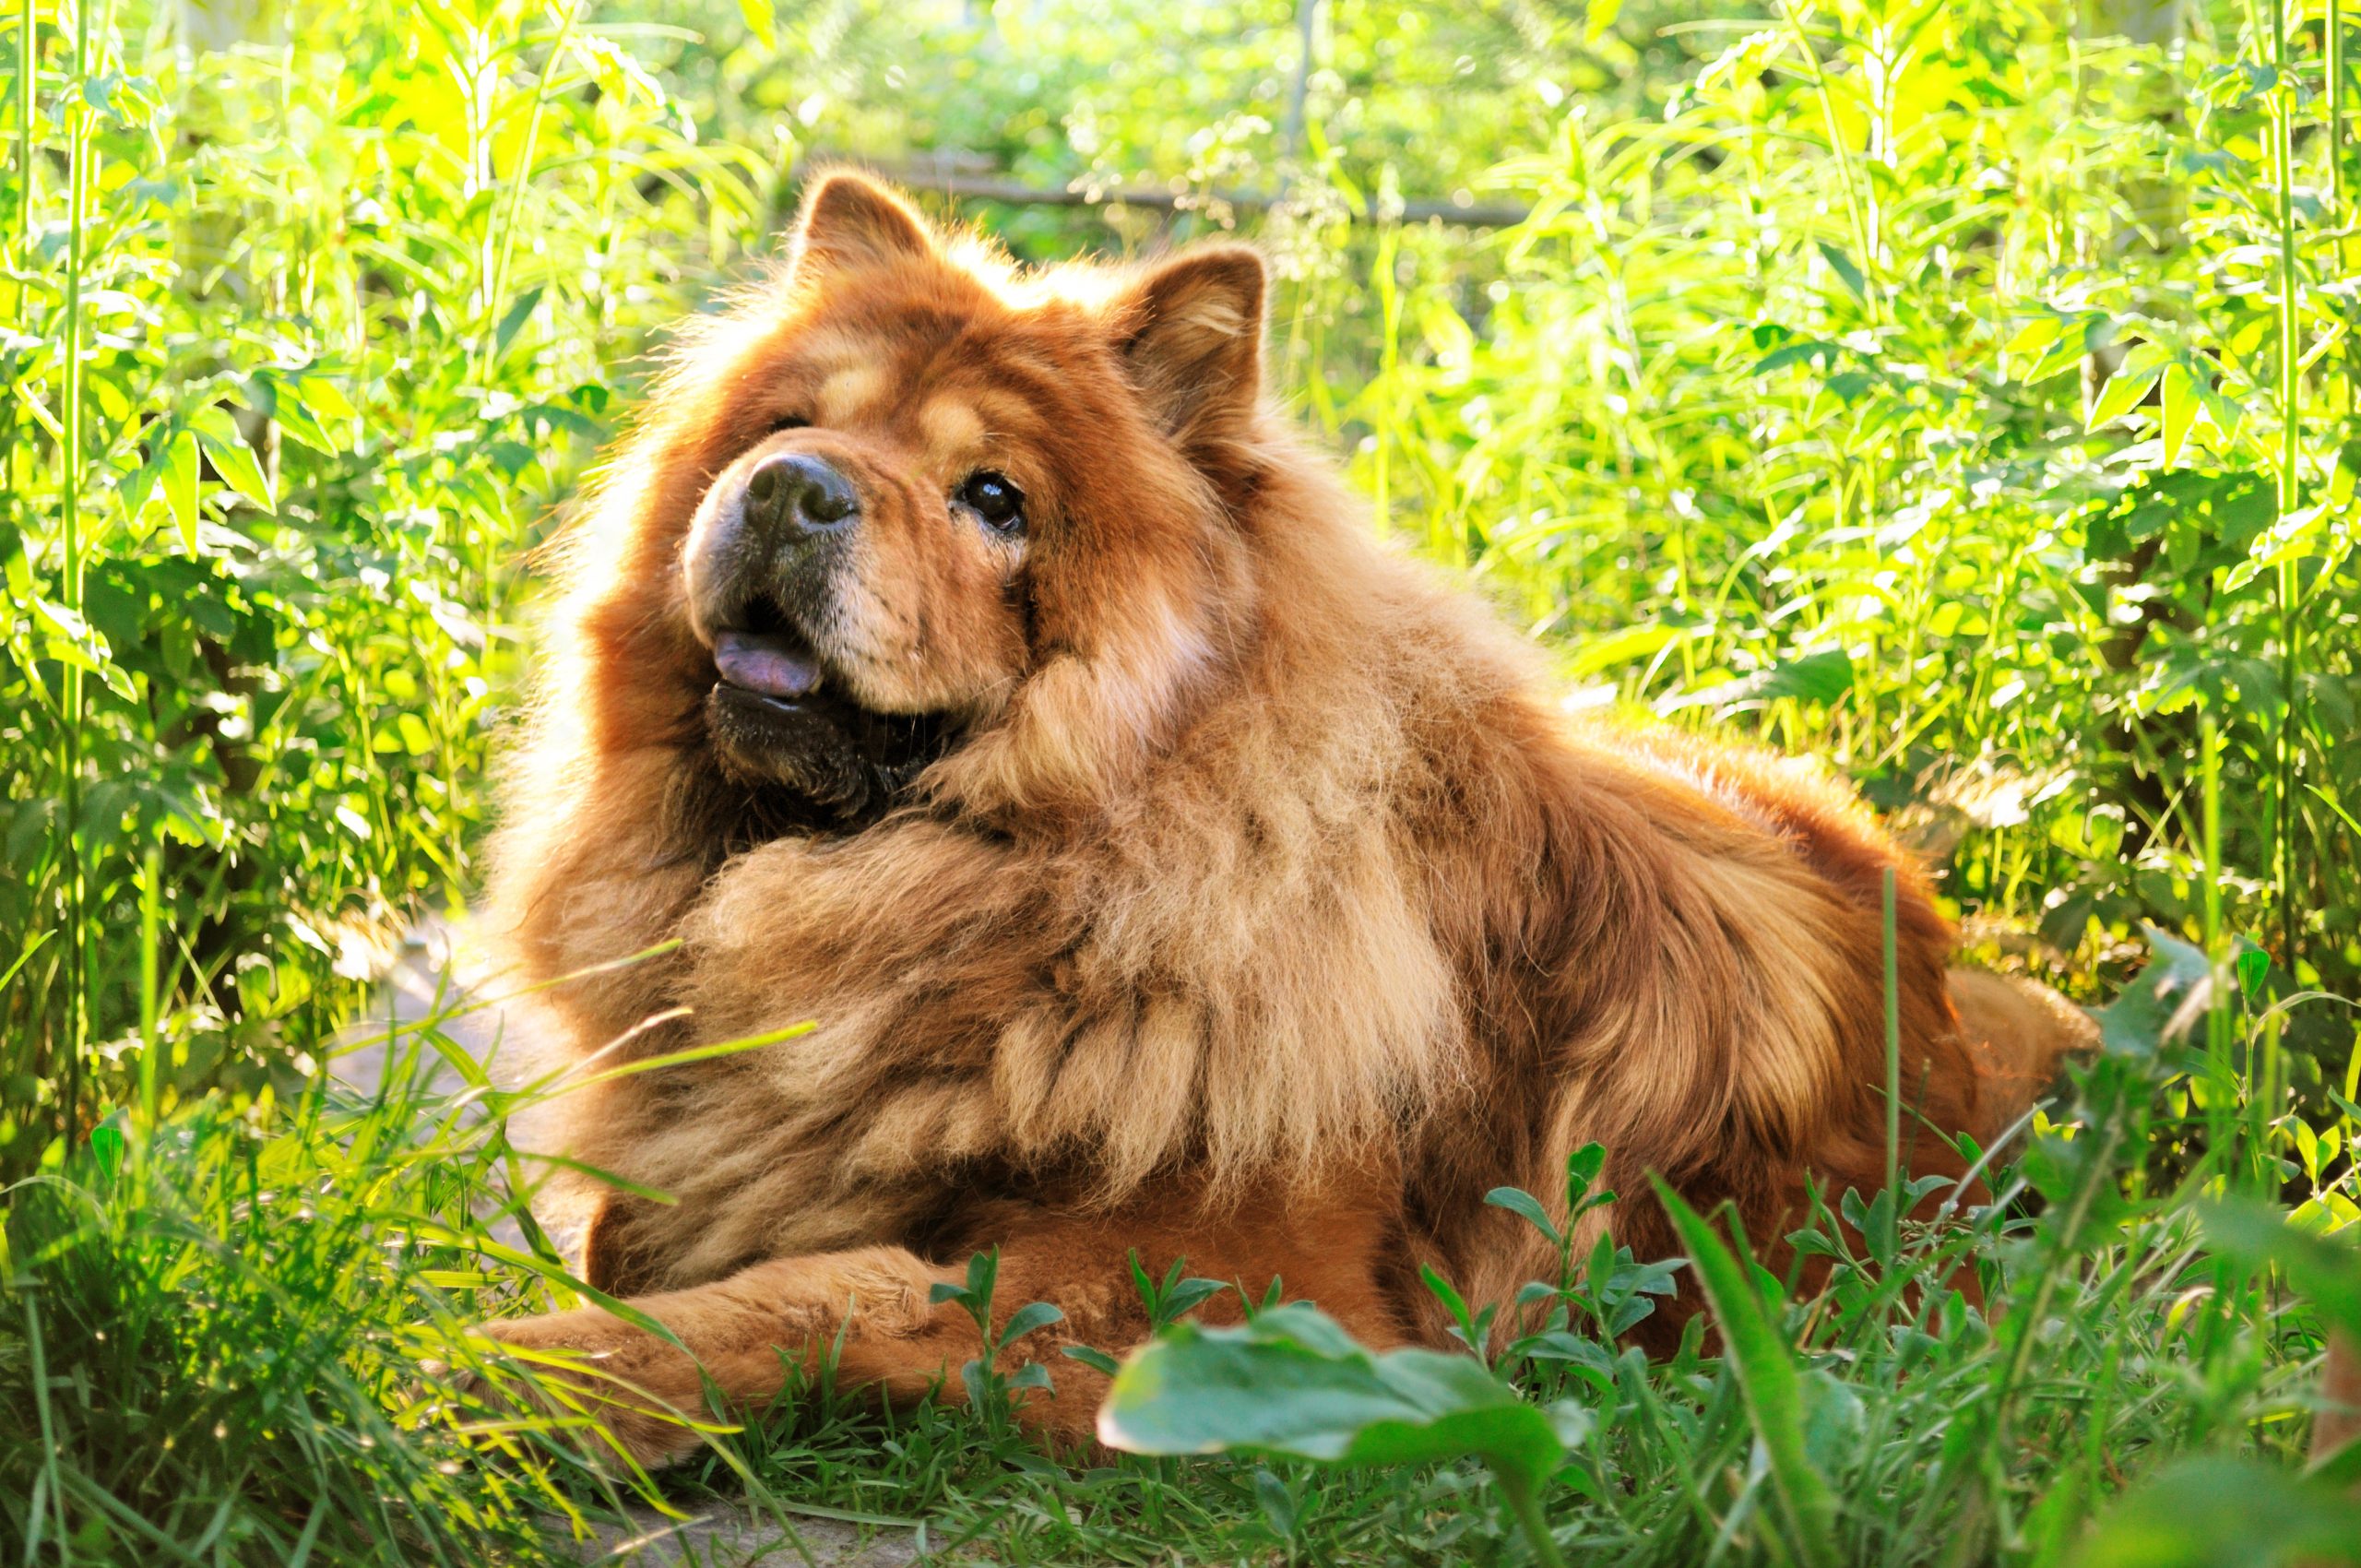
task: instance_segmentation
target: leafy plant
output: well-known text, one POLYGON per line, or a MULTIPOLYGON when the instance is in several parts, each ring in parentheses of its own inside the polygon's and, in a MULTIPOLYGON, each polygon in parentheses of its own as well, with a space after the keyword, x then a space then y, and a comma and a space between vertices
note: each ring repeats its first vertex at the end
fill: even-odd
POLYGON ((1809 1455, 1805 1386, 1779 1325, 1767 1314, 1744 1267, 1706 1222, 1671 1189, 1659 1183, 1658 1195, 1687 1249, 1737 1377, 1775 1491, 1786 1535, 1797 1561, 1817 1567, 1836 1562, 1835 1495, 1809 1455))
POLYGON ((1174 1324, 1132 1358, 1116 1379, 1099 1417, 1100 1439, 1114 1447, 1149 1455, 1197 1455, 1229 1451, 1348 1465, 1390 1465, 1473 1456, 1485 1461, 1540 1562, 1563 1562, 1537 1497, 1569 1445, 1584 1440, 1594 1418, 1579 1405, 1560 1404, 1544 1412, 1487 1372, 1477 1359, 1412 1348, 1376 1353, 1361 1348, 1334 1322, 1305 1302, 1287 1302, 1266 1309, 1240 1328, 1174 1324))
MULTIPOLYGON (((1619 1345, 1676 1276, 1614 1245, 1597 1165, 1547 1202, 1492 1194, 1547 1241, 1555 1272, 1502 1303, 1430 1288, 1471 1349, 1453 1372, 1595 1411, 1592 1431, 1533 1492, 1568 1549, 1621 1562, 2070 1562, 2336 1550, 2343 1506, 2296 1472, 2334 1288, 2304 1261, 2357 1218, 2355 1016, 2319 997, 2361 982, 2361 639, 2350 10, 1859 0, 1786 4, 1010 6, 493 0, 253 8, 35 0, 0 15, 0 1512, 29 1561, 401 1562, 555 1555, 623 1502, 534 1422, 451 1431, 421 1360, 466 1358, 458 1322, 575 1299, 526 1207, 505 1093, 473 1081, 453 1100, 412 1078, 467 1051, 405 1032, 382 1093, 356 1098, 322 1074, 407 921, 472 893, 488 764, 519 695, 529 555, 632 398, 660 326, 752 267, 816 153, 910 165, 922 200, 971 179, 1055 199, 962 201, 955 211, 1030 259, 1242 232, 1275 258, 1274 385, 1350 462, 1378 525, 1474 578, 1542 645, 1577 705, 1753 735, 1844 772, 1923 854, 1980 956, 2106 996, 2106 1051, 2011 1138, 1964 1150, 1985 1192, 1898 1174, 1880 1193, 1809 1194, 1786 1278, 1718 1233, 1720 1286, 1786 1359, 1693 1335, 1661 1365, 1619 1345)), ((1469 1464, 1011 1463, 1016 1379, 983 1406, 889 1413, 821 1379, 665 1484, 676 1500, 752 1496, 784 1539, 791 1504, 1008 1561, 1497 1561, 1521 1534, 1469 1464)), ((1213 1299, 1179 1265, 1133 1282, 1161 1329, 1213 1299)), ((1288 1323, 1276 1284, 1240 1305, 1288 1323)))
POLYGON ((1611 1190, 1592 1191, 1608 1158, 1604 1146, 1593 1142, 1569 1155, 1565 1191, 1565 1220, 1561 1226, 1533 1196, 1515 1187, 1497 1187, 1486 1194, 1486 1204, 1517 1213, 1549 1241, 1560 1255, 1557 1282, 1531 1282, 1521 1290, 1515 1304, 1521 1317, 1538 1306, 1545 1311, 1537 1331, 1522 1336, 1504 1349, 1505 1360, 1523 1358, 1573 1362, 1603 1370, 1608 1360, 1599 1344, 1614 1344, 1655 1312, 1656 1298, 1674 1294, 1679 1260, 1638 1261, 1629 1247, 1617 1245, 1604 1224, 1597 1225, 1586 1259, 1576 1265, 1582 1219, 1614 1204, 1617 1194, 1611 1190), (1578 1308, 1598 1339, 1583 1339, 1566 1332, 1578 1308))
POLYGON ((1051 1388, 1050 1368, 1038 1361, 1028 1361, 1013 1373, 1002 1371, 1003 1356, 1015 1343, 1032 1333, 1063 1321, 1063 1312, 1052 1303, 1035 1301, 1016 1310, 997 1330, 993 1327, 991 1311, 999 1255, 996 1248, 974 1254, 968 1261, 965 1285, 938 1282, 930 1289, 932 1304, 956 1303, 978 1328, 982 1354, 963 1363, 960 1375, 970 1403, 996 1424, 1006 1423, 1013 1412, 1013 1399, 1020 1392, 1051 1388))

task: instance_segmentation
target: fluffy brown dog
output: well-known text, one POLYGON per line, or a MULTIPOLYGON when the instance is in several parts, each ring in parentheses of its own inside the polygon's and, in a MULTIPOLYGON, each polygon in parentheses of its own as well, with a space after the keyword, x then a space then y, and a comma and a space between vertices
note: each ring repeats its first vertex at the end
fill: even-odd
MULTIPOLYGON (((882 187, 838 174, 811 191, 788 271, 693 335, 567 543, 540 706, 508 792, 494 902, 528 978, 592 973, 545 992, 540 1034, 604 1063, 817 1021, 783 1043, 608 1082, 568 1101, 567 1153, 677 1201, 608 1200, 589 1230, 587 1276, 668 1324, 689 1353, 595 1310, 498 1325, 516 1345, 590 1351, 621 1385, 609 1425, 635 1456, 660 1460, 692 1441, 661 1409, 701 1405, 700 1366, 728 1396, 759 1403, 842 1337, 840 1377, 914 1398, 978 1351, 965 1315, 928 1298, 979 1248, 1001 1248, 999 1310, 1052 1301, 1066 1340, 1120 1351, 1145 1332, 1126 1253, 1312 1299, 1368 1343, 1441 1342, 1444 1325, 1417 1271, 1429 1262, 1481 1301, 1549 1271, 1529 1227, 1481 1201, 1496 1184, 1557 1194, 1569 1151, 1594 1139, 1611 1149, 1615 1234, 1646 1258, 1676 1250, 1643 1173, 1659 1172, 1700 1206, 1732 1199, 1760 1239, 1799 1214, 1807 1181, 1873 1188, 1884 1174, 1880 873, 1896 870, 1904 1080, 1928 1121, 1990 1135, 2077 1035, 2069 1012, 1992 979, 1945 976, 1952 938, 1914 869, 1847 797, 1757 755, 1673 736, 1572 726, 1481 608, 1379 547, 1367 514, 1264 401, 1260 360, 1265 272, 1249 250, 1212 245, 1155 266, 1017 272, 974 243, 944 240, 882 187)), ((1086 1434, 1103 1380, 1055 1357, 1057 1389, 1025 1413, 1052 1435, 1086 1434)), ((1913 1137, 1918 1169, 1957 1169, 1932 1137, 1913 1137)))

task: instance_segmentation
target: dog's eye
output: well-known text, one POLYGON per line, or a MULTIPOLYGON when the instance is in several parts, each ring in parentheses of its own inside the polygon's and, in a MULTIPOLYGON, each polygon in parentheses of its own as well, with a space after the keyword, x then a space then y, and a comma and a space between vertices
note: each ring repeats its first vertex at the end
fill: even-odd
POLYGON ((809 422, 806 419, 792 415, 782 415, 771 421, 766 429, 766 434, 773 434, 809 427, 809 422))
POLYGON ((989 527, 1003 534, 1018 534, 1025 527, 1022 493, 1004 475, 990 471, 975 473, 964 481, 954 497, 975 513, 989 527))

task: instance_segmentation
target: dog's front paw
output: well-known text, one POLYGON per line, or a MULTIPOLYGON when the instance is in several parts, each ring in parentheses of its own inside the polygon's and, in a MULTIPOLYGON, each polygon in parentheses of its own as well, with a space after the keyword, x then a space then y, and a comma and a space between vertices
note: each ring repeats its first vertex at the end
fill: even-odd
POLYGON ((587 1309, 479 1325, 473 1332, 498 1344, 504 1353, 486 1357, 481 1366, 460 1372, 454 1380, 465 1398, 547 1420, 589 1458, 621 1456, 646 1469, 671 1463, 692 1451, 713 1423, 706 1415, 704 1381, 695 1360, 673 1344, 599 1310, 587 1309))

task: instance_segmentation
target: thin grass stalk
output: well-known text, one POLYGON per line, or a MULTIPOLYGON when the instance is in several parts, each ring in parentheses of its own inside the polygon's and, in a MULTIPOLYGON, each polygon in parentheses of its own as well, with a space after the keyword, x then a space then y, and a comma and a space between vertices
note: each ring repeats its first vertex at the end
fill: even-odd
POLYGON ((1400 382, 1401 294, 1397 274, 1398 226, 1389 224, 1379 239, 1372 272, 1381 322, 1380 358, 1377 385, 1385 389, 1371 413, 1379 428, 1374 452, 1373 499, 1376 525, 1382 533, 1392 527, 1390 480, 1392 448, 1396 432, 1395 409, 1404 393, 1400 382))
POLYGON ((1870 249, 1872 237, 1847 148, 1842 137, 1840 124, 1823 64, 1804 26, 1803 16, 1793 0, 1783 0, 1782 14, 1792 38, 1810 69, 1813 87, 1818 97, 1831 156, 1835 164, 1864 277, 1871 286, 1865 291, 1865 308, 1873 326, 1880 319, 1877 261, 1870 249))
MULTIPOLYGON (((1966 1447, 1967 1459, 1957 1471, 1948 1471, 1921 1499, 1903 1537, 1914 1539, 1932 1527, 1944 1507, 1971 1480, 1973 1472, 2011 1452, 2011 1418, 2023 1396, 2039 1337, 2065 1274, 2073 1266, 2082 1236, 2101 1187, 2113 1177, 2117 1153, 2125 1142, 2127 1115, 2119 1085, 2096 1125, 2080 1135, 2098 1139, 2095 1152, 2065 1205, 2054 1210, 2053 1239, 2028 1302, 2011 1308, 1996 1348, 2006 1350, 1986 1399, 1967 1406, 1960 1419, 1973 1422, 1977 1440, 1966 1447)), ((1980 1504, 1971 1497, 1966 1505, 1972 1515, 1980 1504)))
POLYGON ((2343 227, 2343 157, 2341 142, 2344 87, 2343 38, 2341 0, 2326 0, 2324 18, 2327 85, 2327 122, 2324 139, 2329 189, 2329 225, 2334 229, 2343 227))
MULTIPOLYGON (((72 1551, 59 1452, 52 1407, 38 1296, 30 1290, 21 1295, 26 1322, 28 1356, 31 1373, 30 1384, 37 1413, 37 1425, 42 1447, 42 1473, 40 1480, 45 1484, 56 1523, 58 1556, 61 1565, 71 1563, 72 1551)), ((28 1537, 36 1536, 40 1524, 39 1506, 30 1510, 28 1537)), ((38 1550, 39 1540, 29 1538, 26 1544, 26 1562, 32 1562, 38 1550)))
MULTIPOLYGON (((2277 225, 2280 294, 2277 316, 2281 437, 2277 477, 2280 517, 2291 516, 2301 505, 2299 457, 2301 330, 2297 311, 2296 230, 2293 200, 2293 123, 2296 110, 2292 44, 2284 0, 2273 0, 2272 56, 2278 77, 2272 98, 2272 158, 2278 187, 2277 225)), ((2274 857, 2284 960, 2292 972, 2298 958, 2296 900, 2296 861, 2295 794, 2301 738, 2297 686, 2300 635, 2296 562, 2283 559, 2275 571, 2283 707, 2276 738, 2277 790, 2274 857)))
MULTIPOLYGON (((2237 1089, 2225 1091, 2221 1085, 2240 1083, 2233 1064, 2232 1020, 2228 1002, 2235 981, 2225 932, 2221 890, 2223 865, 2219 735, 2212 715, 2201 714, 2200 741, 2201 869, 2205 887, 2202 936, 2209 965, 2209 993, 2205 1025, 2209 1068, 2204 1104, 2207 1131, 2206 1159, 2227 1188, 2251 1170, 2251 1149, 2242 1158, 2230 1146, 2246 1125, 2239 1108, 2231 1102, 2237 1089)), ((2226 1258, 2216 1258, 2213 1269, 2213 1289, 2198 1320, 2196 1338, 2201 1363, 2208 1363, 2240 1311, 2238 1277, 2226 1258)), ((2251 1057, 2244 1085, 2251 1107, 2253 1079, 2251 1057)))
POLYGON ((502 220, 502 233, 494 265, 484 292, 485 332, 479 375, 488 386, 492 375, 495 337, 524 197, 531 181, 539 137, 544 118, 551 85, 570 44, 585 0, 576 0, 564 14, 557 35, 538 80, 517 161, 511 174, 509 196, 502 220))
POLYGON ((1532 1548, 1536 1558, 1546 1568, 1566 1568, 1566 1562, 1551 1532, 1547 1516, 1528 1481, 1504 1466, 1492 1470, 1493 1478, 1532 1548))
POLYGON ((160 1098, 160 1056, 163 1047, 159 1031, 159 979, 160 852, 151 845, 144 856, 141 879, 140 967, 141 1043, 140 1087, 143 1134, 152 1135, 158 1124, 160 1098))
MULTIPOLYGON (((80 512, 84 480, 82 279, 85 262, 87 186, 95 152, 89 137, 91 114, 83 91, 89 72, 89 0, 75 5, 75 39, 69 137, 68 232, 65 318, 64 327, 63 488, 60 601, 77 618, 82 611, 84 566, 80 512)), ((60 1130, 70 1139, 76 1127, 89 1023, 86 992, 91 934, 86 929, 85 887, 79 839, 81 747, 85 698, 83 671, 69 661, 61 670, 63 696, 59 752, 65 950, 65 1062, 60 1130)))
MULTIPOLYGON (((17 163, 19 177, 18 264, 30 269, 34 231, 34 213, 37 198, 37 169, 34 161, 32 132, 35 113, 38 58, 38 36, 33 0, 20 0, 18 26, 18 124, 17 163)), ((16 294, 20 303, 30 298, 29 289, 21 285, 16 294)))
POLYGON ((2232 1072, 2229 1015, 2221 1004, 2229 984, 2229 968, 2225 949, 2221 859, 2222 814, 2220 782, 2220 743, 2217 725, 2210 711, 2200 718, 2201 846, 2203 885, 2202 942, 2210 962, 2213 1003, 2206 1016, 2207 1051, 2212 1069, 2205 1103, 2209 1147, 2220 1150, 2227 1134, 2226 1122, 2215 1085, 2229 1080, 2232 1072))
MULTIPOLYGON (((16 179, 17 221, 11 259, 21 279, 8 291, 15 318, 30 321, 36 307, 32 285, 35 220, 39 185, 33 137, 40 36, 32 0, 20 0, 18 18, 16 179)), ((7 487, 11 519, 20 530, 30 531, 30 517, 20 515, 33 488, 39 465, 37 432, 20 440, 12 423, 5 452, 0 452, 0 483, 7 487)), ((10 1069, 38 1076, 42 1074, 42 1030, 36 1016, 25 1028, 25 1040, 11 1051, 10 1069)), ((23 947, 13 959, 7 976, 11 979, 31 955, 32 947, 23 947)), ((11 614, 24 614, 32 607, 11 604, 11 614)))
POLYGON ((2249 1152, 2250 1194, 2260 1201, 2271 1201, 2277 1195, 2271 1150, 2272 1132, 2284 1099, 2284 1061, 2282 1047, 2283 1015, 2274 1009, 2266 1013, 2261 1021, 2258 1064, 2249 1076, 2249 1152))
MULTIPOLYGON (((2329 191, 2326 227, 2338 235, 2332 252, 2340 274, 2349 253, 2343 184, 2343 133, 2345 89, 2344 30, 2341 0, 2327 0, 2324 18, 2326 94, 2326 121, 2323 137, 2329 191)), ((2345 416, 2354 412, 2349 388, 2340 374, 2331 384, 2332 411, 2345 416)), ((2336 363, 2340 372, 2347 361, 2347 350, 2341 336, 2337 345, 2336 363)), ((2348 309, 2344 314, 2349 332, 2352 318, 2348 309)))
POLYGON ((1882 913, 1881 927, 1885 1028, 1885 1179, 1890 1203, 1886 1245, 1891 1258, 1898 1234, 1900 1194, 1900 1027, 1895 872, 1890 865, 1882 873, 1882 913))

